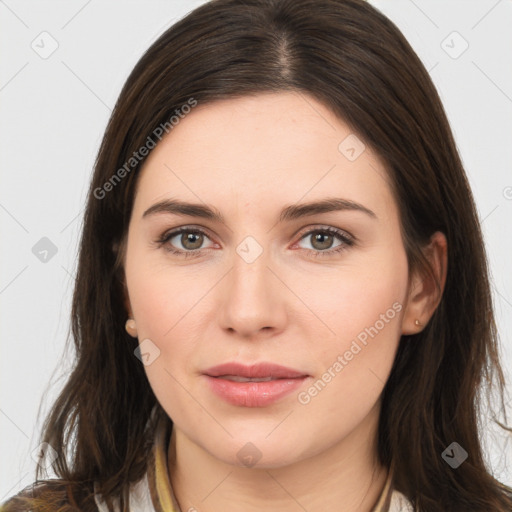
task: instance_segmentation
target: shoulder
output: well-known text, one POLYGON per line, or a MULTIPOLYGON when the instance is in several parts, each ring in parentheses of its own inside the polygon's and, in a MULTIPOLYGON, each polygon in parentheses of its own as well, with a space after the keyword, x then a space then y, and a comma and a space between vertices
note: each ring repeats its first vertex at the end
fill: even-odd
POLYGON ((58 510, 61 512, 97 512, 98 508, 95 502, 92 487, 87 485, 79 485, 76 483, 71 483, 58 479, 51 479, 36 482, 27 486, 17 493, 0 504, 0 512, 47 512, 58 510))

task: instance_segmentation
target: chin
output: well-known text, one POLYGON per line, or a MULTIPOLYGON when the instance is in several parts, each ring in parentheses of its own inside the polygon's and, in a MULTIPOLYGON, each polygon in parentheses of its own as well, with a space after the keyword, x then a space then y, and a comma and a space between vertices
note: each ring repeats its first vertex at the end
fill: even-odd
POLYGON ((271 440, 265 438, 269 431, 262 435, 259 433, 253 436, 236 436, 236 438, 228 440, 227 445, 214 444, 212 451, 205 446, 213 457, 224 462, 229 465, 241 468, 254 469, 269 469, 287 466, 299 461, 302 453, 297 450, 297 443, 288 436, 288 444, 285 439, 278 436, 271 440))

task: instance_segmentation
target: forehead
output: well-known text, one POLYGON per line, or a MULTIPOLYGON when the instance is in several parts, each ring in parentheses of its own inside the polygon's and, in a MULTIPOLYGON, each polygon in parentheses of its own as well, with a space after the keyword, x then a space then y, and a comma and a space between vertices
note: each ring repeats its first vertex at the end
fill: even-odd
POLYGON ((140 210, 163 198, 174 197, 193 202, 204 201, 229 214, 229 208, 249 207, 270 207, 328 197, 342 197, 365 204, 371 204, 371 209, 384 215, 395 209, 384 165, 343 120, 334 115, 326 106, 304 93, 285 92, 261 94, 197 105, 177 123, 148 156, 138 178, 137 194, 134 209, 140 210))

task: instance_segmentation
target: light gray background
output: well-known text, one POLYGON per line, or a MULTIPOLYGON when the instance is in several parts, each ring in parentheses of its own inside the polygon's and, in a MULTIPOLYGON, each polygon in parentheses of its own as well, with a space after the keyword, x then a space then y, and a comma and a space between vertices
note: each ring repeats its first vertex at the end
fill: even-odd
MULTIPOLYGON (((170 25, 204 1, 116 1, 112 0, 34 1, 0 0, 2 58, 0 62, 1 158, 0 220, 2 243, 0 274, 1 339, 0 386, 0 502, 33 481, 35 463, 30 454, 36 449, 43 418, 64 382, 72 359, 72 351, 63 359, 83 207, 94 160, 108 118, 125 79, 145 49, 170 25), (31 250, 42 237, 50 238, 58 252, 43 263, 31 250), (59 46, 50 56, 45 56, 54 44, 59 46)), ((404 33, 429 70, 444 102, 477 202, 491 265, 495 303, 510 401, 512 356, 512 271, 510 266, 512 201, 512 69, 510 56, 512 48, 512 0, 373 0, 374 4, 392 19, 404 33)), ((483 417, 489 464, 499 479, 512 486, 512 440, 497 429, 490 429, 488 416, 483 417)))

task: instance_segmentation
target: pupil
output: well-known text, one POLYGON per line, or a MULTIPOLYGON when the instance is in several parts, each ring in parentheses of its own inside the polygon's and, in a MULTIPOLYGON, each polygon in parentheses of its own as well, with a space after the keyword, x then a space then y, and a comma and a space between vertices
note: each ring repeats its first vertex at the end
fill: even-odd
POLYGON ((182 242, 184 246, 190 248, 190 249, 194 249, 200 246, 201 245, 200 238, 201 235, 192 233, 188 233, 183 235, 183 239, 182 242), (186 243, 189 243, 193 246, 187 246, 186 243))
POLYGON ((325 241, 325 239, 328 239, 332 237, 331 235, 322 233, 318 233, 314 238, 316 242, 319 242, 321 247, 317 247, 317 248, 321 248, 326 249, 324 248, 329 248, 330 244, 325 241))

